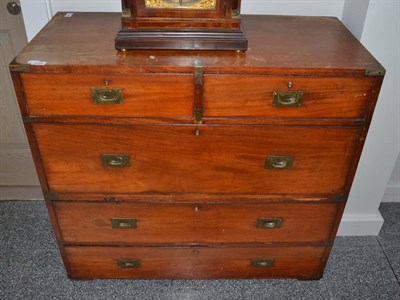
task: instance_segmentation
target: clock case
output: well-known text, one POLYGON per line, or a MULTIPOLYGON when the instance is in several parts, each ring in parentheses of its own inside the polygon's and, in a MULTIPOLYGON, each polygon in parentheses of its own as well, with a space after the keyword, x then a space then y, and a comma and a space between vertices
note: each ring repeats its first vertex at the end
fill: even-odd
POLYGON ((122 27, 115 39, 115 48, 122 51, 134 49, 166 49, 189 50, 230 50, 243 51, 247 50, 247 40, 241 23, 240 14, 240 0, 216 0, 215 8, 209 9, 179 8, 148 8, 145 4, 145 0, 122 0, 122 27))

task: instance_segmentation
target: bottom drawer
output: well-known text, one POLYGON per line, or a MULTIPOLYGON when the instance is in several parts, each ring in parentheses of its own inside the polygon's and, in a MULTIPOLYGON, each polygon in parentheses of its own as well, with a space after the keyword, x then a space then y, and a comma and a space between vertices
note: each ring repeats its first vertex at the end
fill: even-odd
POLYGON ((93 247, 74 246, 65 248, 70 268, 69 277, 79 279, 108 278, 125 278, 142 279, 146 278, 173 279, 244 278, 290 278, 315 279, 321 276, 320 269, 325 247, 310 246, 288 247, 217 247, 211 248, 167 247, 93 247))

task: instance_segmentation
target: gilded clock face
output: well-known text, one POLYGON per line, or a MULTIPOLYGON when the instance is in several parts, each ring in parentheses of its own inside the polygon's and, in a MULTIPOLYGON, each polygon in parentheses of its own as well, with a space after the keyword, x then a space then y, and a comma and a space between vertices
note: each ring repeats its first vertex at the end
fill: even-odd
POLYGON ((155 8, 176 9, 215 9, 217 0, 145 0, 145 4, 146 8, 155 8))

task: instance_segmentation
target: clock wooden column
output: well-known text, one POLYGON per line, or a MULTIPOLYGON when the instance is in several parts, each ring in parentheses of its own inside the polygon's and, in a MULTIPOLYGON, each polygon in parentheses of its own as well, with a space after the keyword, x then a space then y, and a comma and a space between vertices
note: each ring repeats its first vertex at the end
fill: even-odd
POLYGON ((247 41, 241 21, 240 14, 240 0, 123 0, 122 28, 118 33, 115 39, 115 45, 117 50, 142 49, 168 49, 191 50, 228 50, 243 51, 247 50, 247 41))
POLYGON ((28 137, 53 226, 68 275, 72 278, 291 278, 316 279, 322 276, 349 193, 384 75, 384 69, 336 18, 279 16, 242 16, 249 38, 249 52, 215 51, 140 50, 121 52, 115 50, 113 39, 120 26, 120 15, 113 13, 74 13, 70 18, 59 12, 16 58, 10 67, 28 137))

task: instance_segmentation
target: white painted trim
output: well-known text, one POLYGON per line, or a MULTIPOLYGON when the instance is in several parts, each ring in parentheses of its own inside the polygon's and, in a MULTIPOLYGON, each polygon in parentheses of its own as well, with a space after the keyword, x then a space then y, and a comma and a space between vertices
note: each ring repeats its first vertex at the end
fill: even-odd
POLYGON ((383 197, 382 202, 400 202, 400 186, 392 185, 388 185, 385 190, 384 196, 383 197))
POLYGON ((51 0, 46 0, 45 3, 46 8, 47 12, 48 19, 50 20, 53 16, 54 15, 52 7, 51 0))
POLYGON ((45 0, 20 0, 25 27, 27 35, 29 41, 38 33, 49 20, 49 13, 45 0))
POLYGON ((44 200, 44 199, 40 186, 0 186, 0 201, 3 200, 44 200))
POLYGON ((36 171, 34 165, 31 153, 29 149, 0 149, 0 160, 1 164, 0 173, 0 186, 37 186, 39 183, 36 171))
POLYGON ((374 214, 344 214, 338 231, 337 235, 342 236, 377 236, 384 222, 384 220, 379 211, 374 214))

